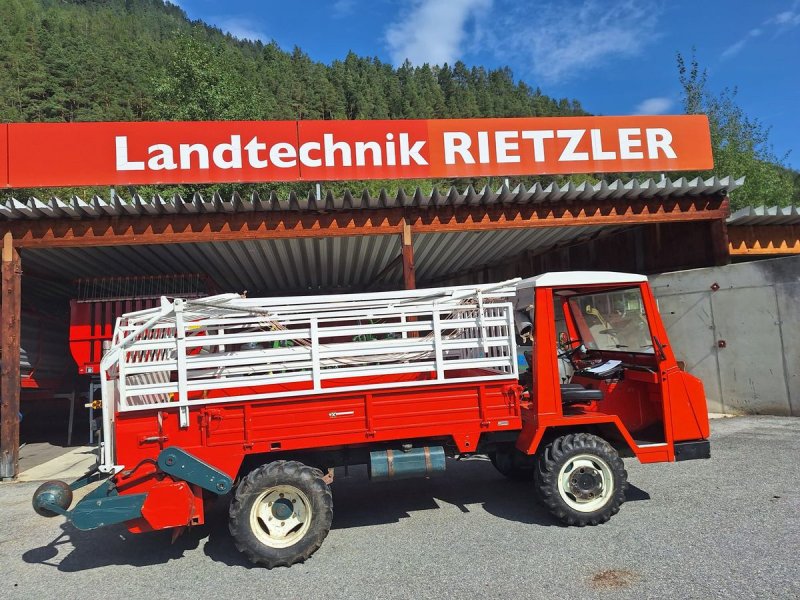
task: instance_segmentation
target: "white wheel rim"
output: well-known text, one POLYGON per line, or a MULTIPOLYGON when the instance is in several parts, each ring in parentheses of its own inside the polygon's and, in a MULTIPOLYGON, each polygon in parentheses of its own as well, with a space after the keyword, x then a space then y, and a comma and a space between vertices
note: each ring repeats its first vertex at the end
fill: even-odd
POLYGON ((310 526, 312 518, 312 511, 311 504, 308 498, 301 490, 289 485, 279 485, 267 489, 261 493, 253 504, 250 513, 250 527, 257 538, 264 544, 273 548, 283 548, 293 545, 301 540, 306 534, 310 526))
POLYGON ((613 475, 610 467, 603 459, 591 454, 581 454, 572 458, 560 469, 558 477, 558 490, 561 497, 571 508, 577 511, 586 513, 593 512, 603 507, 612 496, 614 485, 613 475))

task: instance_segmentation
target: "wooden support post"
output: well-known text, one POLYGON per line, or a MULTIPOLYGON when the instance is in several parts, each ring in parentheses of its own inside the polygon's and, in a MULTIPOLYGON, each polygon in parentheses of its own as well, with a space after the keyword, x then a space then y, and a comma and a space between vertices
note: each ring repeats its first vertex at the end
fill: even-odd
MULTIPOLYGON (((404 289, 409 290, 416 289, 415 270, 414 262, 413 243, 411 231, 411 227, 404 217, 402 220, 402 232, 401 236, 403 278, 404 282, 404 289)), ((408 338, 416 338, 420 334, 416 330, 408 333, 408 338)), ((406 321, 411 322, 416 321, 416 316, 410 316, 406 321)))
POLYGON ((3 239, 2 256, 2 303, 0 307, 0 355, 2 359, 2 367, 0 371, 0 479, 14 479, 18 473, 19 443, 20 377, 20 316, 21 304, 20 295, 21 287, 20 278, 21 272, 19 255, 14 247, 12 233, 6 232, 3 239))
POLYGON ((731 256, 729 244, 727 224, 725 219, 717 219, 710 222, 710 232, 711 250, 713 266, 723 266, 731 263, 731 256))
POLYGON ((412 238, 411 231, 411 227, 404 218, 403 222, 402 239, 402 257, 403 269, 404 289, 409 290, 416 289, 414 257, 412 238))

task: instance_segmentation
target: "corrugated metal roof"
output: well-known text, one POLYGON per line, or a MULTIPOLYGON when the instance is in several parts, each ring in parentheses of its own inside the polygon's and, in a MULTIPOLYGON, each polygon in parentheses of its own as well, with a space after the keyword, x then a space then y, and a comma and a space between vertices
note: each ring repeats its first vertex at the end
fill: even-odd
MULTIPOLYGON (((377 235, 371 236, 297 238, 158 245, 24 249, 22 259, 26 273, 62 281, 94 276, 152 275, 187 272, 207 273, 224 291, 259 293, 306 292, 391 288, 402 287, 402 273, 400 235, 377 235)), ((414 238, 416 275, 419 286, 451 273, 463 272, 514 257, 527 250, 543 251, 553 247, 616 231, 621 227, 585 226, 581 227, 557 227, 454 233, 420 234, 414 238)))
POLYGON ((435 280, 449 274, 462 272, 469 269, 502 262, 506 258, 515 257, 522 252, 533 249, 542 251, 565 244, 569 244, 588 239, 601 233, 606 234, 622 229, 619 227, 577 226, 575 227, 559 227, 499 230, 480 232, 431 233, 419 234, 414 237, 414 251, 416 275, 420 281, 435 280))
POLYGON ((400 238, 395 235, 250 240, 246 241, 158 245, 25 249, 22 258, 26 272, 66 279, 95 276, 150 275, 199 271, 207 274, 225 291, 309 290, 366 287, 400 252, 400 238))
POLYGON ((116 195, 109 200, 97 196, 87 201, 76 196, 66 201, 55 197, 48 200, 34 198, 24 201, 12 198, 0 203, 0 219, 85 218, 89 219, 112 216, 152 216, 177 214, 228 213, 259 211, 315 211, 364 210, 386 208, 450 206, 500 204, 521 204, 569 201, 600 201, 608 199, 630 200, 717 195, 724 192, 729 193, 743 184, 744 180, 730 177, 688 180, 682 177, 674 180, 666 178, 657 181, 653 179, 576 184, 572 182, 560 186, 553 184, 544 187, 538 183, 528 189, 518 186, 512 189, 504 185, 495 192, 486 187, 477 192, 471 185, 460 192, 455 186, 444 192, 434 188, 428 195, 417 188, 413 193, 401 189, 393 196, 383 190, 376 196, 371 196, 367 190, 357 195, 347 190, 340 198, 329 191, 318 200, 312 191, 307 197, 300 197, 291 192, 288 196, 280 196, 274 191, 264 198, 256 193, 244 198, 235 192, 228 200, 217 194, 206 199, 198 193, 190 198, 184 198, 178 195, 168 198, 157 195, 148 200, 136 195, 127 201, 116 195))
POLYGON ((795 225, 800 224, 800 206, 791 205, 784 207, 773 206, 769 207, 764 205, 756 207, 750 206, 735 211, 727 220, 728 225, 735 226, 758 225, 795 225))

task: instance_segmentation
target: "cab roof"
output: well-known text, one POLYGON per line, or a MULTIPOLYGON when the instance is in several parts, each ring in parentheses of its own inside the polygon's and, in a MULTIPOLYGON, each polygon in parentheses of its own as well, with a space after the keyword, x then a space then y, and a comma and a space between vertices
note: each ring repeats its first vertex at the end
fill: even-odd
POLYGON ((643 275, 606 271, 562 271, 546 273, 519 281, 516 285, 517 289, 533 287, 555 287, 572 286, 638 283, 647 281, 647 277, 643 275))

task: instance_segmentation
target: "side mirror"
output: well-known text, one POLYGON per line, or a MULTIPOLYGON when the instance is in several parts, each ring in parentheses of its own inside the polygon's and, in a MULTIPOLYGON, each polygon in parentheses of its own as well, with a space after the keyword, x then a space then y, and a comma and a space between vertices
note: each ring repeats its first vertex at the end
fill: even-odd
POLYGON ((563 331, 559 334, 559 344, 564 345, 569 341, 569 337, 567 332, 563 331))

